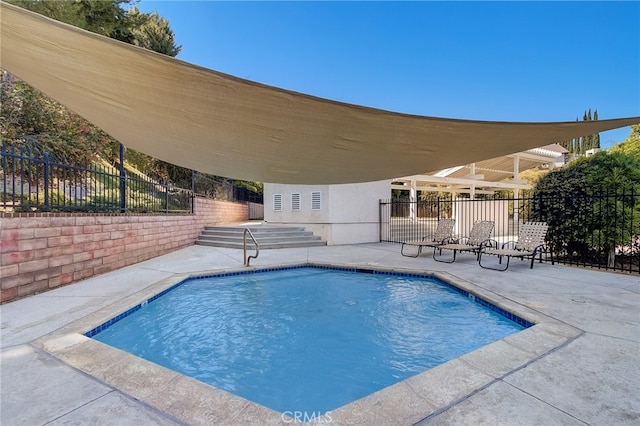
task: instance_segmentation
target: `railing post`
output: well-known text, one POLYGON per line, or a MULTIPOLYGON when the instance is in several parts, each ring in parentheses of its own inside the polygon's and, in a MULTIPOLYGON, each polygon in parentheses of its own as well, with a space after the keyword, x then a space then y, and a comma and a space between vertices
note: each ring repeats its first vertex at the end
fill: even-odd
POLYGON ((50 169, 49 164, 50 160, 49 159, 49 153, 44 151, 44 208, 45 212, 50 210, 49 195, 49 173, 50 169))
POLYGON ((192 169, 191 172, 191 214, 195 213, 194 212, 195 196, 195 170, 192 169))
POLYGON ((2 141, 0 154, 2 161, 1 167, 3 172, 3 178, 2 183, 3 181, 2 202, 3 207, 7 200, 7 167, 6 142, 2 141))
POLYGON ((379 199, 379 242, 382 242, 382 226, 383 228, 382 221, 382 199, 379 199))
POLYGON ((120 167, 119 172, 120 172, 119 176, 120 180, 120 212, 125 214, 126 210, 126 171, 124 165, 124 159, 125 147, 121 142, 119 145, 119 155, 120 167))
POLYGON ((165 183, 165 212, 166 214, 169 210, 169 182, 165 183))

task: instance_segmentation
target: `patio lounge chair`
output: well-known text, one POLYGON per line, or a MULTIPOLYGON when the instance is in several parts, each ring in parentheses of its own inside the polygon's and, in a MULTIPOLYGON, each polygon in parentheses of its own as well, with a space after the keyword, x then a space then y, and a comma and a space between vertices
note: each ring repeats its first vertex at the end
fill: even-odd
POLYGON ((441 245, 434 247, 433 259, 440 262, 451 263, 455 262, 457 252, 472 252, 477 254, 483 246, 492 244, 490 237, 494 227, 494 221, 476 221, 473 225, 468 237, 462 238, 455 243, 452 243, 441 245), (453 255, 452 259, 448 260, 436 257, 436 252, 442 255, 442 250, 453 250, 453 255))
POLYGON ((402 243, 401 252, 402 255, 408 257, 417 257, 421 254, 423 247, 433 247, 444 244, 451 240, 453 228, 455 223, 455 219, 440 219, 437 224, 436 230, 434 236, 426 236, 422 238, 422 240, 407 241, 402 243), (417 254, 413 255, 404 253, 405 246, 417 246, 417 254))
POLYGON ((501 248, 483 248, 479 253, 478 261, 481 268, 505 271, 509 266, 509 261, 511 257, 516 257, 522 260, 525 258, 531 258, 530 267, 532 270, 535 258, 538 254, 542 255, 542 253, 545 249, 545 240, 548 228, 548 224, 544 222, 527 222, 521 226, 517 242, 515 241, 509 241, 503 244, 501 248), (506 264, 503 268, 487 266, 482 264, 482 259, 483 255, 497 255, 501 265, 503 256, 507 258, 506 264))

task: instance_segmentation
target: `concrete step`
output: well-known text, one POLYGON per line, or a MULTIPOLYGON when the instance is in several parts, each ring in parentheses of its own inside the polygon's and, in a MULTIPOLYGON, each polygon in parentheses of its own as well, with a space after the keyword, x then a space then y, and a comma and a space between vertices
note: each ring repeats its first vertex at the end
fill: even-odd
MULTIPOLYGON (((306 237, 310 237, 314 235, 313 232, 307 231, 270 231, 272 232, 251 231, 256 238, 280 238, 297 237, 301 236, 306 237)), ((243 237, 244 233, 243 231, 233 232, 222 230, 206 229, 201 232, 202 236, 226 238, 233 238, 238 236, 243 237)))
MULTIPOLYGON (((287 241, 312 241, 321 240, 321 238, 312 234, 308 235, 292 235, 284 237, 282 236, 260 236, 254 234, 254 236, 258 242, 260 244, 272 242, 287 241)), ((201 234, 198 239, 204 241, 217 241, 233 243, 236 242, 242 243, 243 239, 243 235, 227 235, 223 236, 217 235, 209 235, 201 234)))
POLYGON ((245 226, 205 226, 204 230, 213 230, 233 232, 244 232, 244 229, 248 229, 254 232, 280 232, 287 231, 285 232, 305 231, 305 227, 286 226, 264 225, 249 225, 245 226))
MULTIPOLYGON (((302 247, 327 246, 325 241, 316 240, 318 241, 299 241, 297 242, 293 241, 277 242, 265 243, 259 242, 259 246, 261 250, 266 249, 291 248, 302 247)), ((209 241, 197 239, 195 244, 200 245, 218 247, 226 248, 243 249, 243 244, 231 242, 209 241)), ((247 249, 253 249, 254 245, 251 243, 247 242, 247 249)))
MULTIPOLYGON (((247 226, 206 226, 195 243, 199 245, 243 249, 244 230, 248 228, 256 239, 261 249, 266 249, 300 247, 325 246, 326 242, 303 227, 289 226, 255 225, 247 226)), ((252 241, 248 237, 247 244, 248 247, 253 247, 252 241)))

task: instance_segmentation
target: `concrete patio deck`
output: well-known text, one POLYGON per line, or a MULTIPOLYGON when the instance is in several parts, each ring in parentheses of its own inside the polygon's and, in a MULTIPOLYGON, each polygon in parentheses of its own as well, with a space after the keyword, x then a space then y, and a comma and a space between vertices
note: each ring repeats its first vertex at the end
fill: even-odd
MULTIPOLYGON (((436 263, 427 252, 418 258, 402 257, 399 244, 374 243, 357 245, 265 250, 251 263, 256 267, 305 262, 331 263, 440 272, 458 284, 497 301, 502 306, 522 312, 540 324, 336 410, 320 420, 334 424, 525 425, 640 425, 640 277, 537 263, 531 271, 527 262, 514 261, 506 273, 480 269, 472 256, 463 253, 454 264, 436 263)), ((190 273, 242 268, 242 250, 194 246, 138 264, 1 306, 0 422, 3 426, 24 425, 95 424, 99 425, 246 424, 291 424, 296 420, 285 416, 121 352, 79 335, 79 330, 142 298, 190 273)))

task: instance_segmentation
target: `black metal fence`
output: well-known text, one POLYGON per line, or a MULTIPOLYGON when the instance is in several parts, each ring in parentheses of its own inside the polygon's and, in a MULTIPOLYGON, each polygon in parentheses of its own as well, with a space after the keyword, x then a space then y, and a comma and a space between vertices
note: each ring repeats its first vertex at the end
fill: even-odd
POLYGON ((251 190, 245 187, 237 185, 233 180, 221 177, 217 177, 197 172, 193 172, 192 177, 192 191, 197 195, 210 198, 214 198, 232 201, 246 202, 248 205, 248 220, 264 219, 263 194, 251 190))
POLYGON ((256 194, 245 188, 236 186, 231 182, 223 178, 215 185, 205 182, 194 171, 190 189, 180 188, 170 183, 163 183, 146 176, 141 172, 126 170, 123 165, 123 149, 121 145, 120 162, 115 167, 106 162, 99 164, 70 164, 29 145, 17 146, 3 142, 0 149, 0 211, 11 212, 92 212, 193 213, 193 199, 195 194, 232 201, 262 202, 261 194, 256 194))
POLYGON ((192 177, 192 189, 195 194, 210 198, 215 198, 233 201, 242 201, 263 204, 263 194, 251 190, 245 187, 237 185, 234 180, 222 177, 208 175, 203 173, 193 172, 192 177))
POLYGON ((380 200, 380 241, 399 242, 418 239, 434 233, 438 220, 442 218, 456 218, 454 237, 466 237, 476 220, 492 220, 496 224, 492 238, 500 243, 517 240, 520 225, 528 221, 543 221, 548 223, 546 261, 553 260, 560 263, 635 273, 640 273, 640 194, 631 189, 620 189, 614 192, 584 192, 578 195, 566 196, 535 195, 526 198, 458 199, 441 198, 429 201, 380 200))

